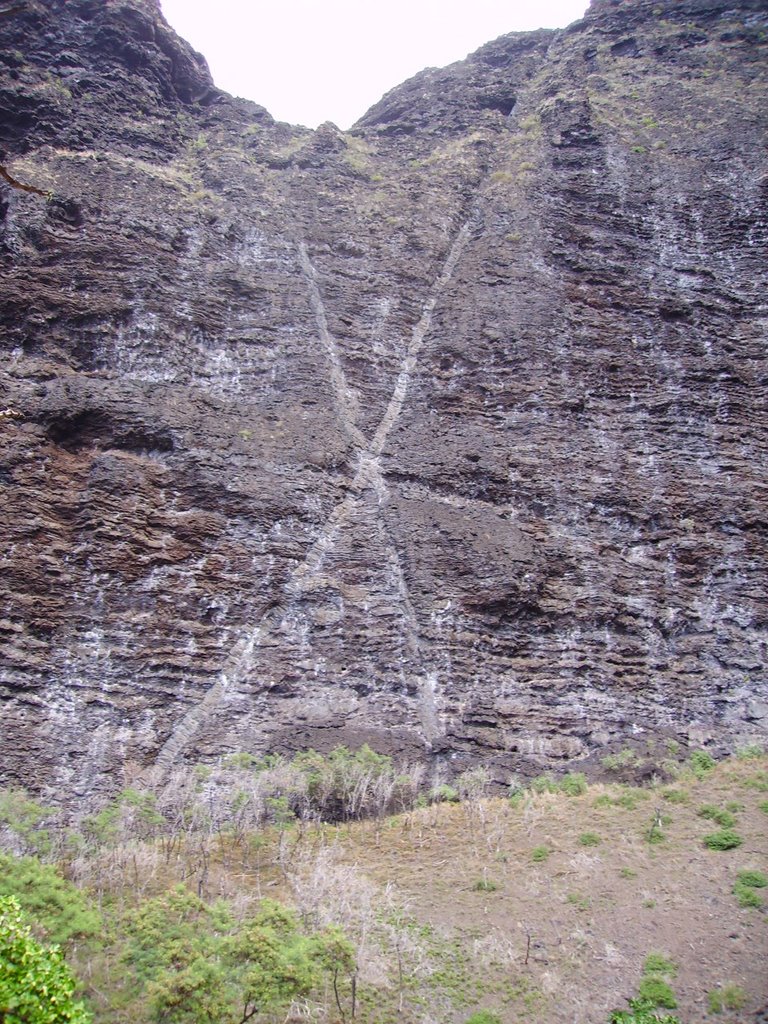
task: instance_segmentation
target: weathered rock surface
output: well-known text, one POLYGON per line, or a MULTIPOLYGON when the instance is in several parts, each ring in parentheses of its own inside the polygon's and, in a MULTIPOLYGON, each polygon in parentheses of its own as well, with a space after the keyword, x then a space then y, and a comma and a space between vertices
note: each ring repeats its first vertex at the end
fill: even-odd
POLYGON ((328 124, 313 132, 275 123, 263 108, 216 91, 203 61, 166 26, 155 0, 0 0, 0 161, 13 178, 52 193, 50 202, 0 182, 1 337, 0 402, 2 743, 4 780, 89 793, 146 767, 227 752, 360 743, 461 768, 482 759, 498 777, 595 756, 632 735, 666 735, 723 748, 768 730, 766 651, 766 268, 768 264, 768 12, 763 0, 594 0, 586 18, 565 31, 506 35, 450 68, 427 71, 389 93, 346 135, 328 124))

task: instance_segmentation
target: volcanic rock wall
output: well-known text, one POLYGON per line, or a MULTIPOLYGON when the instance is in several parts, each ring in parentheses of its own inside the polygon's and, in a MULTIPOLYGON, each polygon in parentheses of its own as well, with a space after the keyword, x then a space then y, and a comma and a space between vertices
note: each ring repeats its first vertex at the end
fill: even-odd
POLYGON ((328 123, 314 132, 276 123, 263 108, 217 91, 202 60, 165 25, 155 0, 0 0, 0 161, 6 172, 0 191, 0 439, 2 772, 5 780, 88 793, 148 766, 211 758, 222 752, 361 744, 458 768, 483 760, 496 776, 597 757, 633 736, 666 736, 721 748, 768 730, 766 647, 766 268, 768 264, 768 14, 763 0, 594 0, 586 18, 565 31, 505 35, 457 65, 424 72, 388 94, 347 134, 328 123))

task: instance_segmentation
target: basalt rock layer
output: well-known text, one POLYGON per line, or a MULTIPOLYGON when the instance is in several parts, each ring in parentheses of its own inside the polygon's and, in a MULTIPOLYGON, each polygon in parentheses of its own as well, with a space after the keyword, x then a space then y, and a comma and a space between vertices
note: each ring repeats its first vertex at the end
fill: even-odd
POLYGON ((347 134, 328 123, 314 132, 274 122, 265 109, 216 90, 203 60, 167 27, 155 0, 1 0, 0 241, 2 571, 0 575, 4 780, 86 793, 145 769, 224 753, 358 744, 458 768, 483 761, 497 777, 598 757, 634 736, 666 736, 722 749, 768 730, 766 674, 766 268, 768 264, 768 13, 763 0, 594 0, 586 18, 563 31, 505 35, 453 67, 426 71, 389 93, 347 134))

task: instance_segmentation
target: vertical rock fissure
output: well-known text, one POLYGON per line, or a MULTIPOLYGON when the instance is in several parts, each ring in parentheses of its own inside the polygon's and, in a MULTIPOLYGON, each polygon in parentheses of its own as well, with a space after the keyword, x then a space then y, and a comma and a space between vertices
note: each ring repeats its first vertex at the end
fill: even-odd
MULTIPOLYGON (((355 424, 355 403, 345 375, 337 342, 330 331, 316 273, 304 240, 298 246, 302 275, 306 283, 320 341, 328 359, 335 406, 343 427, 358 448, 358 466, 345 497, 332 509, 320 532, 301 561, 291 572, 284 589, 295 598, 301 594, 303 581, 317 573, 345 523, 353 513, 363 494, 372 488, 382 504, 388 493, 380 462, 380 456, 386 441, 402 411, 419 354, 431 327, 434 311, 442 294, 452 277, 470 236, 471 218, 463 222, 454 238, 438 275, 422 308, 420 319, 415 325, 386 409, 369 443, 355 424)), ((173 728, 156 761, 157 767, 167 770, 223 700, 229 688, 246 674, 263 628, 263 617, 229 658, 219 678, 173 728)), ((430 741, 441 732, 434 673, 428 671, 421 641, 418 621, 397 547, 385 526, 388 539, 387 550, 391 555, 397 593, 410 632, 409 645, 420 664, 419 715, 426 738, 430 741)))

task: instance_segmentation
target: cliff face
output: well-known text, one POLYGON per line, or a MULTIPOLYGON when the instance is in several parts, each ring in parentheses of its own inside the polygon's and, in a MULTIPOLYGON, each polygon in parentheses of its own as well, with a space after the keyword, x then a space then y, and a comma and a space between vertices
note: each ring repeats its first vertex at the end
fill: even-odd
POLYGON ((634 734, 723 746, 766 731, 766 268, 768 264, 768 17, 763 0, 594 0, 587 17, 565 31, 506 35, 453 67, 425 72, 386 95, 347 135, 328 124, 313 132, 275 123, 264 109, 215 90, 204 62, 165 25, 155 0, 1 0, 0 160, 12 179, 52 193, 50 201, 0 182, 1 436, 3 774, 7 780, 90 792, 101 777, 232 751, 360 744, 464 767, 482 758, 497 776, 601 755, 634 734))

